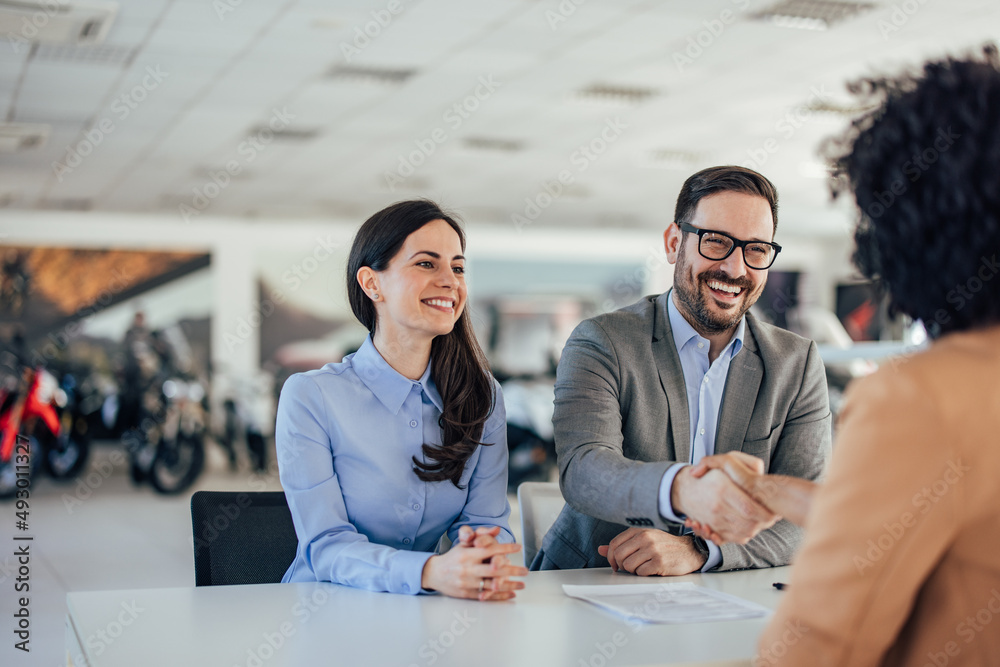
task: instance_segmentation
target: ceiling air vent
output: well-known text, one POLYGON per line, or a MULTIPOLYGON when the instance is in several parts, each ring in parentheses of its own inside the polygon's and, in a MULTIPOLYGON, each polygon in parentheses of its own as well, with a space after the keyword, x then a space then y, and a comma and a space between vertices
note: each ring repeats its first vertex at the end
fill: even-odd
POLYGON ((52 44, 40 44, 35 54, 36 60, 55 63, 67 63, 93 65, 122 66, 130 63, 136 50, 135 46, 102 45, 52 44))
POLYGON ((339 65, 330 69, 327 74, 328 78, 336 80, 379 85, 401 85, 411 78, 417 71, 413 69, 395 69, 344 65, 339 65))
POLYGON ((51 126, 42 124, 12 123, 0 123, 0 153, 12 153, 39 148, 44 145, 51 131, 51 126))
POLYGON ((835 24, 855 17, 875 7, 875 3, 859 2, 844 2, 833 0, 784 0, 760 12, 751 15, 751 18, 769 22, 779 27, 812 30, 826 30, 835 24))
POLYGON ((273 135, 273 139, 284 142, 304 142, 316 138, 320 133, 319 129, 315 128, 296 129, 288 127, 276 130, 265 124, 250 128, 247 135, 249 137, 261 137, 265 138, 273 135))
POLYGON ((620 107, 629 107, 638 105, 656 95, 657 91, 648 88, 601 84, 594 84, 577 92, 575 97, 576 101, 585 104, 606 105, 620 107))
POLYGON ((15 41, 67 44, 98 44, 104 40, 110 29, 118 10, 118 4, 111 2, 87 2, 83 3, 48 0, 0 0, 0 34, 6 35, 8 40, 15 41))
POLYGON ((490 151, 509 152, 515 152, 523 150, 524 146, 523 142, 515 140, 477 136, 467 137, 463 140, 464 147, 474 150, 490 151))

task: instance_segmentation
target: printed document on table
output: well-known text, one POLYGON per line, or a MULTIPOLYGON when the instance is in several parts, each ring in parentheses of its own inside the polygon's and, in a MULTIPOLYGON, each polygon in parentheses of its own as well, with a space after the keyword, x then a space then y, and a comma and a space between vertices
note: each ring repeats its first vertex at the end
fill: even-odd
POLYGON ((627 618, 656 623, 690 623, 750 619, 769 615, 772 610, 749 601, 687 582, 670 583, 623 585, 563 585, 564 592, 569 596, 592 603, 627 618))

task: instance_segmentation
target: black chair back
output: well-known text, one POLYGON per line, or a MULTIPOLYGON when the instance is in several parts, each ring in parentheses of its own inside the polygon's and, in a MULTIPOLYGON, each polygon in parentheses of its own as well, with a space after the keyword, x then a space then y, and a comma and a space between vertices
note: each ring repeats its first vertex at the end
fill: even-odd
POLYGON ((194 555, 196 586, 272 583, 279 583, 295 556, 297 547, 297 538, 290 512, 283 492, 225 492, 199 491, 192 495, 191 507, 194 541, 194 555))

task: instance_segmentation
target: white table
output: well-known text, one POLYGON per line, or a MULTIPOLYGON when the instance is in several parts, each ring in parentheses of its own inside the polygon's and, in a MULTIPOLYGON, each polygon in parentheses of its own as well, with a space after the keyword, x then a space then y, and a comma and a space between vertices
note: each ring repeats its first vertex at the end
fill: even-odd
POLYGON ((368 592, 325 583, 154 589, 69 593, 67 597, 67 653, 74 667, 133 667, 137 665, 175 665, 183 667, 272 667, 325 665, 476 667, 526 665, 565 665, 575 667, 604 667, 612 665, 677 664, 739 660, 735 664, 748 664, 767 619, 679 625, 633 623, 563 593, 561 584, 642 584, 657 581, 689 581, 775 608, 782 595, 771 583, 789 581, 790 567, 656 579, 648 579, 603 569, 533 572, 515 601, 494 603, 450 599, 443 596, 409 596, 368 592))

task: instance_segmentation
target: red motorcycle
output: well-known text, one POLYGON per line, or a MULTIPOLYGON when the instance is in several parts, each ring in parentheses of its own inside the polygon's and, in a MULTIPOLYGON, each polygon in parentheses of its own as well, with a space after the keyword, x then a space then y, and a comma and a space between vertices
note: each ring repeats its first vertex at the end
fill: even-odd
POLYGON ((27 446, 32 481, 39 474, 43 463, 47 472, 57 479, 67 479, 76 476, 86 464, 89 442, 78 433, 74 423, 73 410, 67 409, 68 395, 51 374, 42 369, 26 368, 16 391, 0 393, 0 499, 13 498, 17 490, 17 460, 23 467, 24 442, 27 446))

